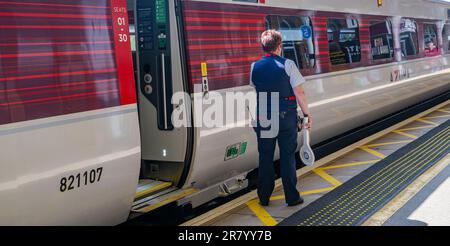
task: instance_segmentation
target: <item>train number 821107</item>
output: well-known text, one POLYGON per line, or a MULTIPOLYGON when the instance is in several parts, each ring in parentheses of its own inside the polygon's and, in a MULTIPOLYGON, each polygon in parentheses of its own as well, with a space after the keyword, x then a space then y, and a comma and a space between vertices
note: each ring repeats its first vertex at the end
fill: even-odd
POLYGON ((61 178, 60 183, 60 192, 64 192, 76 189, 74 188, 79 188, 82 186, 87 186, 87 185, 96 183, 100 182, 103 169, 103 167, 98 168, 90 170, 91 171, 86 171, 83 173, 79 173, 75 175, 69 175, 71 176, 61 178))

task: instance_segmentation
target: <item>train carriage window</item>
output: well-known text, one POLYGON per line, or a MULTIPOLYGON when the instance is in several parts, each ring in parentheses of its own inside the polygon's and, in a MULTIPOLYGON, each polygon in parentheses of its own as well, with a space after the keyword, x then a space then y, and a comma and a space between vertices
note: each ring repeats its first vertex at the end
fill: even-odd
POLYGON ((443 40, 443 49, 445 52, 446 53, 450 53, 450 24, 445 24, 443 30, 443 36, 442 34, 443 40))
POLYGON ((437 34, 437 26, 434 24, 424 24, 424 35, 425 53, 428 55, 435 55, 439 54, 438 44, 437 39, 438 39, 437 34))
POLYGON ((332 65, 348 64, 358 62, 360 62, 361 58, 361 53, 359 35, 359 28, 358 21, 352 18, 344 19, 338 19, 330 18, 327 23, 328 43, 329 44, 330 60, 332 65))
POLYGON ((293 60, 300 69, 304 69, 313 68, 315 65, 315 54, 312 23, 309 17, 285 16, 267 16, 266 23, 268 29, 275 29, 281 32, 283 36, 283 57, 293 60))
POLYGON ((390 21, 386 20, 387 21, 374 21, 370 22, 369 28, 370 32, 371 51, 373 60, 384 59, 390 59, 394 57, 393 41, 392 26, 390 21))
POLYGON ((418 38, 418 34, 417 24, 415 20, 411 19, 403 18, 401 22, 400 31, 400 42, 401 46, 402 56, 414 56, 418 54, 419 53, 418 38))

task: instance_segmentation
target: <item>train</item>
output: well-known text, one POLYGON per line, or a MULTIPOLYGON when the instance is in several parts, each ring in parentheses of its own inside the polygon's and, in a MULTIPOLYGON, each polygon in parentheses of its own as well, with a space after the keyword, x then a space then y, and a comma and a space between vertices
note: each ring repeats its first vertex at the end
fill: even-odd
MULTIPOLYGON (((251 126, 238 126, 232 122, 219 126, 198 123, 197 114, 211 114, 209 103, 195 103, 223 98, 230 92, 246 95, 254 90, 249 84, 250 65, 264 55, 259 42, 260 33, 268 29, 278 29, 283 35, 283 55, 296 63, 307 81, 304 85, 315 122, 311 135, 312 144, 317 144, 425 100, 446 93, 450 88, 450 40, 449 5, 441 1, 414 0, 378 1, 345 0, 345 5, 340 1, 314 0, 17 0, 0 1, 0 186, 0 225, 116 225, 171 203, 196 208, 216 198, 228 196, 248 187, 248 174, 258 167, 256 136, 251 126), (174 112, 183 111, 182 119, 189 124, 179 126, 173 123, 174 112), (179 93, 185 95, 184 100, 172 100, 179 93)), ((244 123, 251 122, 254 98, 249 96, 246 106, 237 109, 244 123)), ((277 149, 275 159, 280 158, 277 149)))

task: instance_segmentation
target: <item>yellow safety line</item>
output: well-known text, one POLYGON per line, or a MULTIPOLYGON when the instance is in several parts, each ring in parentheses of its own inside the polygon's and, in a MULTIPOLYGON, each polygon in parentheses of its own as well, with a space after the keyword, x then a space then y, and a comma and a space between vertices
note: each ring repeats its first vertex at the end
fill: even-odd
POLYGON ((424 123, 429 124, 435 126, 439 126, 439 124, 434 122, 422 119, 418 119, 415 121, 424 123))
POLYGON ((168 187, 172 186, 172 183, 170 182, 166 182, 155 186, 149 189, 138 192, 136 194, 135 198, 139 198, 148 194, 150 194, 159 190, 161 190, 168 187))
POLYGON ((373 144, 365 145, 370 148, 383 146, 392 145, 397 145, 402 144, 409 143, 412 141, 410 140, 405 140, 403 141, 389 142, 373 144))
POLYGON ((366 146, 363 146, 358 148, 368 153, 378 157, 382 159, 386 158, 387 157, 383 154, 366 146))
POLYGON ((317 168, 312 171, 327 181, 331 184, 336 187, 342 185, 342 182, 341 182, 327 173, 323 170, 321 168, 317 168))
POLYGON ((445 118, 449 118, 450 116, 450 115, 441 115, 439 116, 425 117, 421 119, 426 119, 424 120, 428 119, 432 119, 445 118))
MULTIPOLYGON (((300 193, 301 196, 305 196, 314 194, 318 194, 330 191, 336 188, 336 187, 332 186, 334 187, 330 187, 319 189, 317 189, 305 191, 300 193)), ((280 195, 278 196, 274 196, 270 198, 270 201, 274 201, 286 199, 284 195, 280 195)))
POLYGON ((348 163, 336 165, 329 166, 321 168, 323 170, 327 170, 343 168, 348 167, 364 165, 372 164, 377 162, 381 160, 369 160, 371 161, 366 161, 358 162, 348 163))
POLYGON ((246 204, 251 211, 258 217, 265 226, 274 226, 278 224, 278 223, 263 207, 259 205, 259 200, 252 200, 246 203, 246 204))
POLYGON ((415 139, 419 138, 418 137, 412 134, 403 132, 398 130, 394 130, 394 131, 391 132, 397 134, 410 138, 415 139))
POLYGON ((277 196, 272 196, 270 199, 270 201, 275 201, 284 199, 286 197, 284 195, 281 195, 277 196))
POLYGON ((189 189, 185 191, 178 195, 167 199, 162 201, 161 202, 144 208, 137 210, 139 212, 147 213, 160 207, 165 205, 182 198, 197 192, 197 190, 195 189, 189 189))
POLYGON ((427 129, 434 128, 434 126, 420 126, 422 127, 418 127, 404 128, 396 130, 401 132, 404 131, 418 130, 423 129, 427 129))
POLYGON ((444 110, 445 109, 440 109, 436 111, 447 113, 450 113, 450 111, 444 110))

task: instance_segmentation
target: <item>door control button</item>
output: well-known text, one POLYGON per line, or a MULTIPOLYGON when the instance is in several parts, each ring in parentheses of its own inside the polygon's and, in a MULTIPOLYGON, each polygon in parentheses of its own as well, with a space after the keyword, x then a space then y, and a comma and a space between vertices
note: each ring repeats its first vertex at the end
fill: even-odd
POLYGON ((145 83, 151 84, 149 83, 151 83, 153 78, 152 77, 151 75, 147 73, 147 74, 144 75, 144 79, 145 83))
POLYGON ((153 92, 153 89, 151 85, 146 85, 144 88, 145 93, 149 95, 153 92))

